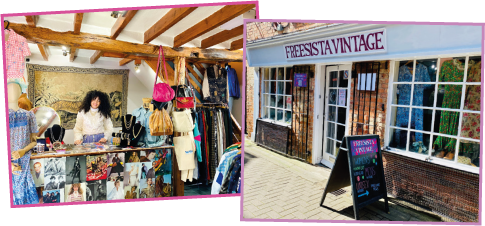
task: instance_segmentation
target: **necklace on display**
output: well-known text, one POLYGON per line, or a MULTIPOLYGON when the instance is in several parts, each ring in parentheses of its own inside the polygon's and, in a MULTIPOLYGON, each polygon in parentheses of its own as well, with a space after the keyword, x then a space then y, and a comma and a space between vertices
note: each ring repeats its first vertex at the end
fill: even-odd
POLYGON ((63 137, 63 131, 61 126, 61 131, 59 136, 58 139, 55 139, 52 131, 54 129, 52 128, 50 129, 50 133, 52 140, 52 144, 54 149, 60 148, 61 144, 62 145, 61 141, 63 137))
POLYGON ((124 117, 124 123, 125 125, 127 130, 130 130, 132 126, 133 122, 133 115, 131 118, 129 122, 130 123, 127 123, 126 118, 126 116, 122 116, 124 117))
POLYGON ((135 126, 133 126, 133 136, 134 136, 132 140, 136 139, 141 132, 143 128, 143 126, 140 126, 140 128, 137 134, 135 136, 135 126))

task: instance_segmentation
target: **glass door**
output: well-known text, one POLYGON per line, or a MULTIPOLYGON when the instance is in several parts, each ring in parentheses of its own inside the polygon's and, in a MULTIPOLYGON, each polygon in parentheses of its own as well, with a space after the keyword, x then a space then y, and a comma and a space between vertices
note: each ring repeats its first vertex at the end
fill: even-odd
POLYGON ((323 156, 321 163, 326 166, 332 168, 339 150, 343 137, 347 134, 348 128, 349 96, 351 76, 351 65, 341 65, 337 66, 326 66, 326 88, 324 112, 325 112, 324 116, 323 146, 323 156))

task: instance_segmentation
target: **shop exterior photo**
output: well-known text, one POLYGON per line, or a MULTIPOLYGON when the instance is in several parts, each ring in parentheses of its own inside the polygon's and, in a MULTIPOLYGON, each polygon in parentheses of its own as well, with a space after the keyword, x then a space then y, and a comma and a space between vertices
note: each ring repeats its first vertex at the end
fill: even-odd
POLYGON ((245 46, 246 56, 246 117, 244 157, 243 218, 247 220, 263 219, 294 220, 356 220, 402 221, 479 222, 481 162, 481 120, 482 27, 477 25, 336 23, 316 21, 296 21, 246 20, 245 46))

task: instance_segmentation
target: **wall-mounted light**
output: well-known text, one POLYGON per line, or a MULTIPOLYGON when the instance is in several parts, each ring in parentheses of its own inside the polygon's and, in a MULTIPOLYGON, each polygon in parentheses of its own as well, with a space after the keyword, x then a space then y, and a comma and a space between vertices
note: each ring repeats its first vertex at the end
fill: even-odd
POLYGON ((139 73, 140 71, 141 60, 137 59, 136 61, 135 59, 135 68, 134 68, 136 73, 139 73))
POLYGON ((127 11, 112 11, 111 16, 111 17, 116 18, 120 17, 118 16, 124 17, 127 11))
POLYGON ((63 46, 62 45, 63 56, 67 56, 67 54, 70 54, 70 50, 67 50, 67 47, 63 46))

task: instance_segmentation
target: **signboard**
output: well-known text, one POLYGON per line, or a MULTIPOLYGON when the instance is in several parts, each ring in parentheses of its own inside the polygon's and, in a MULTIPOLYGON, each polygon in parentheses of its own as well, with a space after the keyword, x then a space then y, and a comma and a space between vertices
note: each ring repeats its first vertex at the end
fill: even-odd
POLYGON ((375 73, 359 73, 358 76, 358 82, 357 89, 360 90, 371 91, 375 91, 375 89, 377 74, 375 73))
POLYGON ((378 135, 365 135, 361 136, 345 136, 342 144, 323 195, 320 206, 325 207, 323 204, 326 194, 348 186, 352 187, 353 202, 355 219, 359 220, 359 209, 377 201, 383 197, 385 200, 385 211, 389 213, 387 191, 384 174, 380 144, 380 140, 378 135))
POLYGON ((341 106, 346 106, 346 89, 339 89, 338 100, 338 105, 341 106))
POLYGON ((312 58, 318 58, 353 55, 357 55, 387 52, 386 29, 382 28, 379 29, 343 35, 324 38, 314 40, 288 44, 283 46, 286 59, 289 60, 296 60, 312 58))
POLYGON ((296 87, 307 87, 307 73, 295 73, 295 78, 293 79, 295 79, 294 83, 296 87))

